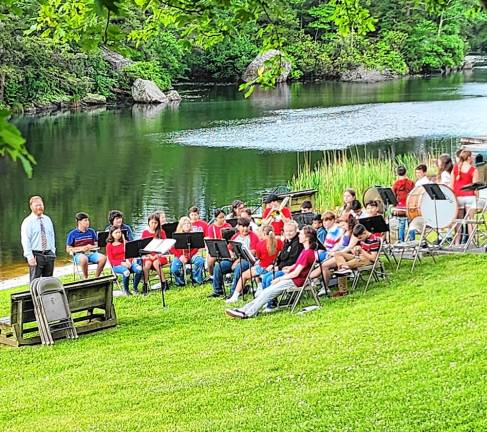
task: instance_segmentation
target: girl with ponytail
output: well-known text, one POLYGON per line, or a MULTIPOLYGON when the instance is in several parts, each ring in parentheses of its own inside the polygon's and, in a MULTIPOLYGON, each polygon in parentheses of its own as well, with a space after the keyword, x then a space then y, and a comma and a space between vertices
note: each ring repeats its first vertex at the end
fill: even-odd
POLYGON ((274 261, 279 253, 282 249, 283 243, 281 239, 277 238, 271 225, 267 225, 262 228, 262 238, 257 245, 256 250, 258 261, 255 266, 245 271, 240 278, 232 295, 227 301, 227 303, 233 303, 237 302, 240 295, 246 282, 253 278, 262 276, 272 271, 274 261))

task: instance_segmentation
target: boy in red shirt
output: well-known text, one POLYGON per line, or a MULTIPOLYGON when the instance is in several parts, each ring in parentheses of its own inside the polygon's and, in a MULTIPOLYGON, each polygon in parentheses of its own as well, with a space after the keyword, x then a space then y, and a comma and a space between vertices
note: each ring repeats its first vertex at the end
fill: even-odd
POLYGON ((189 218, 191 221, 192 227, 192 231, 195 232, 203 232, 204 236, 206 237, 207 235, 208 225, 205 221, 200 219, 199 213, 199 209, 194 206, 189 208, 188 213, 189 218))
MULTIPOLYGON (((394 215, 398 217, 399 227, 398 240, 404 243, 407 219, 406 214, 406 202, 409 194, 415 186, 415 183, 407 177, 405 166, 399 166, 396 171, 397 175, 397 179, 392 186, 392 189, 398 202, 394 215)), ((414 232, 409 234, 413 241, 414 239, 414 232)))
POLYGON ((279 197, 275 194, 269 194, 264 200, 266 207, 263 213, 262 218, 263 222, 267 224, 270 222, 273 228, 274 232, 276 236, 281 236, 283 231, 284 223, 292 219, 290 209, 285 207, 279 211, 279 197))

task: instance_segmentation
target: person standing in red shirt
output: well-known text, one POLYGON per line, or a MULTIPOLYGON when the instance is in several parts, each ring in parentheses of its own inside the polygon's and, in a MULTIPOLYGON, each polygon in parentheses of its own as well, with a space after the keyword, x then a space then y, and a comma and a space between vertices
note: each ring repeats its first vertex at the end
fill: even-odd
MULTIPOLYGON (((392 186, 392 189, 398 202, 393 214, 398 218, 398 240, 404 243, 407 220, 406 205, 407 198, 409 194, 415 186, 415 183, 407 177, 407 172, 405 166, 399 166, 396 171, 397 179, 392 186)), ((411 231, 410 236, 411 236, 410 240, 414 240, 415 233, 411 231)))
POLYGON ((292 219, 290 209, 285 207, 279 211, 279 197, 275 194, 270 194, 264 198, 264 202, 266 206, 262 216, 263 224, 271 224, 273 228, 274 232, 276 236, 281 236, 284 227, 284 223, 292 219))

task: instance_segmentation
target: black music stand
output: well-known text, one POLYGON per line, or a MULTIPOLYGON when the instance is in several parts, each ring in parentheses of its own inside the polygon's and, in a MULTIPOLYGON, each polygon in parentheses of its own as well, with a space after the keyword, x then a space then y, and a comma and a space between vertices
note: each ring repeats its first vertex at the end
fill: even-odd
POLYGON ((237 230, 236 228, 226 228, 228 229, 223 229, 221 230, 222 236, 222 238, 228 241, 230 241, 232 237, 236 234, 237 230))
POLYGON ((230 219, 226 219, 226 222, 230 224, 233 227, 231 228, 235 228, 237 226, 238 218, 228 218, 230 219))
POLYGON ((359 222, 361 224, 371 233, 385 233, 389 232, 389 226, 382 215, 378 215, 376 216, 368 217, 360 219, 359 222))
MULTIPOLYGON (((101 247, 106 247, 108 235, 109 235, 109 231, 108 230, 106 231, 97 231, 97 238, 98 246, 101 247)), ((127 239, 128 233, 129 232, 125 229, 122 229, 121 231, 125 239, 127 239)))
POLYGON ((293 213, 292 215, 292 219, 298 223, 298 227, 300 230, 303 226, 312 224, 313 220, 316 216, 316 214, 312 212, 308 212, 310 213, 293 213))
POLYGON ((166 223, 161 225, 161 227, 164 231, 166 235, 167 238, 172 238, 177 228, 178 224, 178 222, 169 222, 171 223, 166 223))
MULTIPOLYGON (((209 255, 216 260, 219 265, 221 270, 221 261, 224 259, 231 259, 231 256, 228 247, 227 241, 225 239, 219 240, 221 239, 205 239, 204 241, 206 245, 209 255)), ((226 297, 225 278, 222 270, 221 272, 221 280, 224 297, 226 297)))
MULTIPOLYGON (((249 269, 255 265, 256 261, 255 257, 252 256, 246 247, 243 246, 241 242, 235 241, 228 242, 232 245, 233 251, 237 259, 239 259, 240 275, 240 280, 242 288, 242 297, 244 297, 243 275, 242 266, 242 259, 246 260, 249 264, 249 269)), ((253 296, 255 297, 255 292, 253 284, 253 280, 251 277, 251 288, 253 296)))
POLYGON ((396 206, 398 202, 396 197, 391 187, 377 187, 378 191, 379 194, 386 208, 389 206, 396 206))
MULTIPOLYGON (((188 252, 188 256, 190 257, 191 249, 200 249, 205 247, 204 238, 204 232, 192 232, 188 233, 173 233, 172 238, 176 240, 175 249, 186 249, 188 252)), ((191 275, 191 282, 194 283, 192 269, 192 259, 193 258, 189 258, 190 269, 191 275)), ((183 274, 185 275, 184 267, 183 265, 183 274)))
POLYGON ((439 230, 438 223, 437 204, 437 200, 447 200, 447 198, 443 192, 440 188, 438 184, 434 183, 430 183, 422 185, 426 192, 433 201, 434 203, 435 217, 435 221, 436 229, 435 229, 437 236, 437 244, 439 244, 440 240, 439 230))

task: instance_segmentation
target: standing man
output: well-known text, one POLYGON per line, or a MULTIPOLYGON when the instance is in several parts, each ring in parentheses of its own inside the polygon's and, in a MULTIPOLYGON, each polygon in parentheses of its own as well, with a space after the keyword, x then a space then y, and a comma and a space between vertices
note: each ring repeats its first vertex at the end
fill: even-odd
POLYGON ((29 276, 31 281, 42 276, 47 277, 53 275, 55 257, 55 235, 53 225, 51 219, 44 214, 44 205, 41 196, 32 196, 29 201, 29 205, 31 210, 31 214, 23 220, 21 227, 21 240, 24 256, 27 260, 29 267, 29 276))

